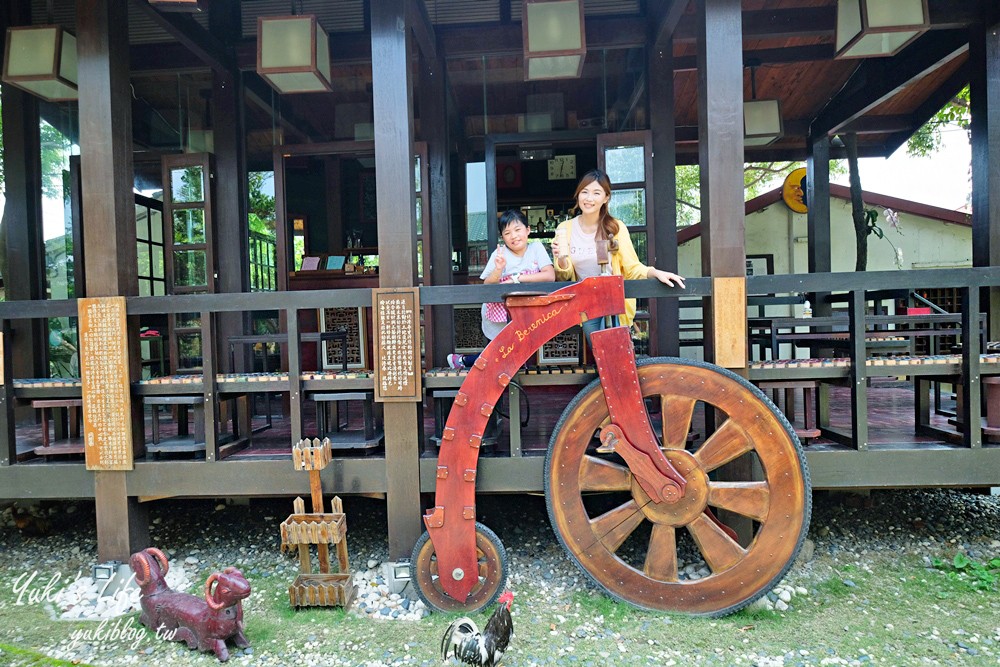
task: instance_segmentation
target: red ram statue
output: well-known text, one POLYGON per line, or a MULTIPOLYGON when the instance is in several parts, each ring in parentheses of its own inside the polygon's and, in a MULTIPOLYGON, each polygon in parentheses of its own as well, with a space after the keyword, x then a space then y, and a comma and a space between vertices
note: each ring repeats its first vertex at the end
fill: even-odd
POLYGON ((204 599, 172 590, 164 580, 169 567, 166 556, 159 549, 149 548, 131 555, 130 564, 142 593, 140 622, 154 633, 175 641, 184 641, 189 648, 214 652, 219 661, 226 662, 230 656, 225 642, 231 638, 238 648, 248 647, 249 643, 243 633, 244 625, 241 601, 250 595, 252 588, 242 573, 234 567, 228 567, 221 573, 215 572, 206 580, 204 599))

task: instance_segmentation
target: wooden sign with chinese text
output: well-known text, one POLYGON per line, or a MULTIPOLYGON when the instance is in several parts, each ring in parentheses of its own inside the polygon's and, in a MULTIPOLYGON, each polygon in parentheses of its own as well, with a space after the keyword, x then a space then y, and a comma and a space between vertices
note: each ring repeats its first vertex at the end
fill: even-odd
POLYGON ((80 346, 80 365, 83 395, 85 458, 87 470, 133 470, 133 448, 131 428, 131 404, 127 339, 126 304, 125 297, 79 298, 78 307, 80 346))
POLYGON ((418 288, 378 288, 373 290, 373 297, 375 400, 381 402, 409 402, 422 400, 419 328, 420 305, 418 288))
POLYGON ((4 384, 5 380, 4 369, 5 371, 4 362, 4 335, 2 331, 0 331, 0 385, 4 384))

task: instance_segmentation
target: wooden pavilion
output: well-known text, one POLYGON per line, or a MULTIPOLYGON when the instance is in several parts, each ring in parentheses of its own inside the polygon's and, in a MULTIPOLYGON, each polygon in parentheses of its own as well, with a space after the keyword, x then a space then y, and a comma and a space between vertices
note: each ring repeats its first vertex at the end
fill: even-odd
MULTIPOLYGON (((568 200, 578 171, 606 164, 610 152, 639 157, 636 174, 617 182, 644 201, 643 217, 632 232, 643 236, 648 264, 677 267, 675 166, 697 163, 701 168, 702 279, 691 280, 684 296, 705 298, 705 356, 761 382, 841 382, 851 387, 852 428, 841 445, 808 452, 815 487, 1000 485, 1000 450, 984 439, 982 394, 996 370, 982 343, 1000 338, 1000 8, 993 0, 923 0, 927 18, 911 29, 880 33, 866 12, 858 38, 892 43, 891 55, 850 56, 853 43, 838 33, 838 0, 587 0, 582 3, 583 48, 555 53, 580 62, 569 78, 531 81, 527 38, 530 0, 11 0, 0 7, 0 25, 9 36, 28 26, 56 25, 75 37, 78 72, 73 101, 44 96, 27 81, 5 80, 2 90, 5 207, 3 217, 5 303, 0 308, 0 498, 96 498, 100 559, 123 559, 146 542, 143 501, 172 496, 254 496, 304 493, 307 484, 284 456, 224 457, 223 425, 248 428, 236 415, 246 393, 280 392, 291 415, 290 440, 314 434, 303 430, 302 406, 322 395, 379 393, 379 377, 357 372, 311 372, 313 341, 336 347, 315 320, 317 308, 368 309, 401 296, 409 320, 381 320, 425 335, 410 340, 418 375, 396 393, 383 389, 384 455, 336 458, 322 473, 328 492, 386 495, 391 557, 406 556, 422 531, 420 495, 435 488, 435 457, 424 446, 424 393, 455 388, 456 379, 433 371, 455 347, 457 307, 500 298, 502 288, 468 286, 474 241, 495 246, 497 232, 487 223, 484 239, 473 239, 466 223, 467 164, 483 163, 487 213, 518 203, 537 205, 568 200), (972 94, 973 266, 970 270, 831 275, 829 160, 844 157, 838 134, 855 133, 862 157, 890 155, 968 83, 972 94), (743 163, 795 159, 807 164, 809 275, 745 277, 743 163), (727 303, 808 292, 819 318, 845 306, 850 326, 842 365, 750 363, 746 312, 731 318, 727 303), (962 352, 920 360, 919 372, 869 361, 867 326, 899 323, 867 320, 866 306, 880 289, 910 291, 918 287, 955 293, 962 352), (961 389, 959 440, 869 446, 867 378, 905 374, 920 388, 944 377, 961 389), (324 93, 281 93, 258 72, 265 18, 314 14, 330 57, 324 93), (76 289, 68 299, 48 296, 43 232, 42 121, 79 147, 65 177, 76 289), (107 337, 118 342, 121 377, 103 379, 104 399, 73 382, 50 382, 48 320, 102 312, 91 337, 108 348, 79 349, 80 365, 119 355, 107 337), (72 409, 81 397, 85 423, 99 402, 109 417, 86 426, 86 461, 19 460, 18 424, 36 420, 32 400, 72 409), (205 459, 157 459, 146 451, 145 413, 158 399, 169 408, 195 411, 203 419, 205 459), (258 262, 248 225, 248 172, 272 170, 277 201, 275 284, 262 292, 250 277, 258 262), (259 311, 279 312, 285 345, 283 370, 247 389, 248 357, 228 353, 259 311), (303 272, 293 261, 301 234, 326 259, 377 247, 378 270, 350 283, 303 272), (139 330, 143 317, 162 324, 172 378, 197 369, 178 381, 143 382, 139 330), (781 130, 778 137, 744 139, 744 102, 779 100, 781 130), (157 233, 169 267, 165 278, 142 272, 138 260, 157 233), (178 367, 185 335, 199 339, 198 369, 178 367), (333 220, 348 200, 355 203, 356 217, 333 220), (137 225, 155 218, 162 228, 137 232, 137 225), (354 189, 336 188, 349 169, 354 189), (162 189, 162 200, 136 193, 162 189)), ((628 294, 649 300, 649 355, 678 355, 683 320, 676 292, 656 284, 627 284, 628 294)), ((536 492, 542 489, 541 457, 521 456, 520 439, 510 453, 483 461, 477 483, 480 492, 536 492)), ((592 375, 525 375, 525 387, 582 384, 592 375)), ((922 419, 931 397, 917 399, 917 428, 932 428, 922 419)))

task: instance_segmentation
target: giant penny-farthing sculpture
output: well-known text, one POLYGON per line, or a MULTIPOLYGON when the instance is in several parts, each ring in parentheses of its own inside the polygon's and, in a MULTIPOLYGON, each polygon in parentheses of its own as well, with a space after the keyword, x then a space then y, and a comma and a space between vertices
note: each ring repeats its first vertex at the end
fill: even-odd
MULTIPOLYGON (((708 363, 667 358, 636 361, 627 327, 616 327, 593 333, 592 345, 599 376, 567 406, 552 436, 545 464, 545 495, 553 529, 573 560, 593 581, 611 595, 640 607, 702 615, 718 615, 735 611, 768 592, 790 567, 806 534, 810 512, 810 483, 801 447, 788 422, 758 389, 737 375, 708 363), (714 417, 715 430, 698 445, 689 444, 692 419, 699 403, 714 417), (741 540, 716 517, 720 510, 750 519, 751 534, 741 540), (727 464, 739 462, 755 472, 752 481, 726 480, 727 464), (695 578, 678 567, 681 560, 708 568, 695 578)), ((479 444, 494 405, 521 365, 547 340, 583 320, 623 312, 624 288, 621 277, 601 275, 550 293, 507 296, 512 321, 484 350, 457 395, 444 430, 437 470, 436 505, 423 516, 428 530, 417 542, 411 560, 411 575, 423 600, 434 609, 476 611, 493 603, 504 588, 508 563, 502 543, 492 531, 475 521, 475 487, 479 444)))

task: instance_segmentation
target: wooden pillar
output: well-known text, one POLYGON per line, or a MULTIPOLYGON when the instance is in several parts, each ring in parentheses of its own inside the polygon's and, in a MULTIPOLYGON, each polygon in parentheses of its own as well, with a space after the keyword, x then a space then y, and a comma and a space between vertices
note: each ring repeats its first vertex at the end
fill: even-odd
MULTIPOLYGON (((41 171, 38 99, 12 86, 2 86, 2 112, 4 159, 4 194, 6 198, 0 230, 0 269, 4 278, 7 301, 40 300, 45 298, 45 272, 41 206, 41 171)), ((11 320, 8 342, 12 365, 8 371, 11 377, 47 377, 46 351, 47 329, 43 320, 11 320)), ((30 24, 29 2, 17 1, 3 4, 0 8, 0 35, 6 35, 7 26, 30 24)), ((17 413, 17 422, 33 416, 34 410, 26 408, 17 413)), ((5 53, 0 51, 0 68, 5 53)))
MULTIPOLYGON (((212 94, 212 125, 215 160, 215 195, 213 207, 214 242, 218 251, 216 255, 218 276, 217 291, 227 293, 249 292, 249 237, 247 208, 248 192, 244 137, 245 131, 244 92, 240 73, 236 70, 223 73, 214 68, 212 94)), ((209 25, 211 33, 229 48, 232 39, 240 35, 240 2, 216 4, 209 13, 209 25)), ((249 313, 219 313, 217 331, 220 344, 231 336, 244 333, 244 327, 249 324, 249 313)), ((230 355, 219 349, 220 372, 232 372, 237 369, 230 368, 230 355)), ((242 368, 246 355, 238 355, 237 364, 242 368)))
MULTIPOLYGON (((425 186, 430 188, 430 211, 424 213, 424 228, 430 231, 431 253, 431 267, 425 267, 425 283, 433 285, 452 285, 452 245, 449 123, 447 108, 447 69, 443 58, 439 56, 435 61, 425 62, 420 93, 421 130, 423 140, 427 142, 429 183, 425 186)), ((432 357, 432 366, 446 366, 446 356, 454 350, 454 327, 453 306, 433 306, 431 310, 433 332, 433 350, 426 350, 432 357)))
MULTIPOLYGON (((676 197, 676 156, 672 42, 668 42, 662 49, 652 48, 648 50, 648 115, 652 137, 653 189, 656 193, 651 218, 647 223, 655 228, 653 255, 649 264, 675 272, 678 265, 676 197)), ((660 299, 651 304, 650 356, 679 356, 679 299, 660 299)))
MULTIPOLYGON (((832 270, 830 204, 830 142, 825 134, 819 137, 812 137, 807 140, 807 185, 806 190, 808 251, 808 273, 826 273, 832 270)), ((817 316, 830 315, 832 306, 825 300, 825 294, 811 294, 813 312, 817 316)))
MULTIPOLYGON (((718 278, 746 277, 746 268, 743 164, 743 105, 742 20, 740 0, 697 0, 698 39, 699 163, 701 172, 702 258, 703 275, 718 278)), ((724 323, 715 321, 711 304, 704 308, 706 356, 710 361, 716 358, 716 332, 726 330, 724 323)), ((736 531, 743 545, 748 545, 752 537, 752 520, 736 513, 720 511, 719 517, 736 531)), ((748 456, 725 465, 721 472, 728 480, 752 480, 753 472, 748 456)), ((714 425, 714 414, 707 416, 710 427, 714 425)))
MULTIPOLYGON (((974 266, 1000 266, 1000 34, 1000 24, 985 21, 976 23, 971 27, 969 44, 971 123, 972 182, 972 249, 974 266)), ((996 340, 1000 333, 1000 290, 993 288, 981 296, 992 315, 989 319, 989 340, 996 340)))
POLYGON ((742 106, 743 99, 742 22, 740 0, 697 0, 699 31, 698 39, 699 109, 699 163, 701 171, 702 248, 703 275, 715 277, 736 277, 746 275, 744 230, 743 137, 742 106))
MULTIPOLYGON (((79 103, 83 214, 87 228, 84 237, 88 297, 138 295, 136 240, 134 217, 131 101, 129 82, 129 58, 127 4, 112 0, 77 0, 77 39, 79 70, 79 103)), ((127 472, 98 471, 94 473, 98 547, 98 560, 126 560, 131 552, 149 545, 144 509, 135 498, 127 495, 127 472)), ((130 381, 139 378, 138 318, 130 318, 127 338, 130 381)), ((140 449, 143 441, 141 401, 132 401, 133 446, 140 449)))
MULTIPOLYGON (((410 287, 416 284, 415 184, 412 164, 413 132, 412 82, 408 63, 412 38, 407 9, 407 0, 370 0, 372 53, 374 125, 377 184, 376 196, 380 258, 380 287, 410 287)), ((409 555, 422 530, 419 490, 419 432, 417 417, 417 403, 384 403, 389 553, 390 559, 400 559, 409 555)))

